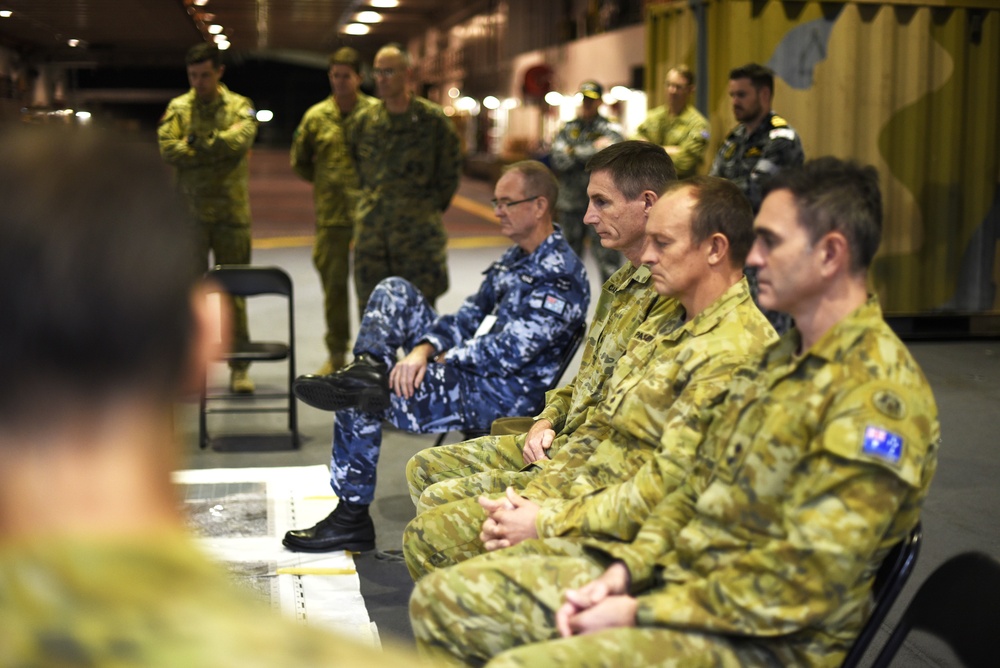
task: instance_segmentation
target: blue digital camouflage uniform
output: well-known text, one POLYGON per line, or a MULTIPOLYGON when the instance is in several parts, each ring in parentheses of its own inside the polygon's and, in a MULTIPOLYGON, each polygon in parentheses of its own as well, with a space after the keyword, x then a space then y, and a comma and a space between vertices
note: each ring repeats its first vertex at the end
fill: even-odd
POLYGON ((446 238, 442 217, 459 185, 461 165, 460 142, 452 123, 439 105, 413 95, 407 111, 401 114, 389 114, 383 102, 378 102, 359 118, 356 133, 349 139, 362 190, 357 206, 354 245, 354 275, 359 307, 362 315, 370 293, 381 280, 390 276, 399 276, 411 281, 432 304, 448 289, 446 238))
POLYGON ((665 105, 651 111, 636 130, 636 138, 650 142, 660 146, 678 146, 678 152, 671 156, 678 178, 683 179, 695 174, 703 159, 709 137, 709 125, 707 119, 690 104, 677 116, 671 115, 669 106, 665 105))
MULTIPOLYGON (((648 319, 673 308, 673 301, 659 296, 652 287, 649 267, 635 267, 627 263, 603 285, 584 347, 577 375, 569 385, 546 393, 546 405, 536 418, 548 420, 557 434, 547 454, 551 458, 577 429, 587 422, 589 413, 604 399, 607 381, 637 328, 648 319)), ((541 467, 525 468, 522 452, 525 440, 524 434, 514 435, 488 436, 452 445, 428 448, 417 453, 407 464, 407 478, 411 497, 419 513, 431 506, 481 494, 515 483, 516 479, 534 475, 541 467)))
MULTIPOLYGON (((636 333, 609 380, 605 400, 538 475, 526 478, 521 494, 544 507, 583 497, 632 477, 659 448, 662 439, 672 433, 699 429, 700 409, 726 393, 732 374, 776 338, 774 331, 750 299, 746 281, 740 280, 700 313, 686 322, 683 305, 672 299, 673 308, 658 319, 645 321, 636 333)), ((404 555, 414 580, 428 572, 479 555, 485 550, 478 534, 486 515, 474 497, 429 509, 411 521, 404 532, 404 555)), ((661 452, 666 471, 661 484, 674 488, 683 482, 694 462, 695 448, 684 441, 661 452)))
POLYGON ((290 155, 291 166, 299 176, 314 184, 314 198, 317 230, 312 259, 320 276, 323 289, 326 326, 326 344, 331 357, 342 356, 347 351, 350 339, 348 304, 348 286, 350 263, 350 244, 354 230, 354 218, 359 186, 357 174, 347 146, 347 138, 353 134, 359 117, 376 103, 375 99, 359 92, 355 106, 347 115, 343 114, 332 96, 310 107, 304 115, 294 135, 290 155))
MULTIPOLYGON (((164 161, 174 169, 176 183, 196 222, 197 254, 193 266, 201 272, 208 268, 209 250, 213 255, 215 264, 249 264, 251 255, 248 154, 256 137, 257 123, 253 104, 248 98, 234 93, 220 82, 216 99, 209 103, 200 102, 193 89, 171 100, 158 126, 159 151, 164 161)), ((245 300, 234 299, 234 340, 247 341, 248 335, 245 300)), ((232 368, 246 368, 247 362, 230 362, 232 368)))
MULTIPOLYGON (((740 188, 751 202, 755 213, 759 211, 763 198, 762 187, 767 178, 784 169, 803 166, 804 153, 799 136, 783 117, 771 112, 748 137, 744 124, 739 124, 729 133, 714 159, 709 174, 730 180, 740 188)), ((762 309, 777 331, 783 334, 792 325, 788 314, 762 309)), ((755 269, 749 267, 746 272, 755 303, 758 295, 755 269)))
POLYGON ((724 402, 707 411, 705 431, 689 478, 671 493, 655 489, 641 474, 628 483, 599 492, 593 512, 581 514, 576 531, 590 538, 530 541, 433 573, 420 581, 411 601, 411 615, 419 648, 474 665, 514 647, 489 665, 602 665, 839 666, 869 611, 872 580, 887 551, 914 528, 936 467, 939 430, 936 405, 926 380, 907 350, 887 326, 873 297, 799 356, 799 332, 791 330, 756 363, 736 373, 724 402), (556 637, 551 618, 566 589, 589 582, 616 558, 627 564, 638 605, 637 626, 542 643, 556 637), (622 528, 618 523, 625 512, 633 514, 622 528))
POLYGON ((593 228, 582 223, 590 201, 587 195, 590 174, 585 169, 587 162, 600 150, 594 143, 601 139, 616 143, 624 140, 620 127, 601 115, 588 120, 578 118, 568 121, 557 134, 551 146, 551 166, 559 182, 559 196, 557 204, 558 219, 573 250, 582 258, 585 236, 589 238, 590 247, 600 269, 602 281, 606 281, 622 264, 623 258, 619 251, 604 248, 593 228))
POLYGON ((369 504, 373 498, 383 419, 404 430, 422 433, 443 432, 458 429, 484 429, 500 415, 534 413, 542 403, 545 389, 551 385, 572 334, 584 320, 589 303, 589 285, 583 266, 557 229, 530 255, 515 245, 485 272, 486 277, 477 293, 469 297, 455 315, 438 316, 413 285, 398 277, 383 281, 372 294, 354 348, 354 355, 370 354, 392 366, 398 348, 409 350, 424 340, 445 353, 444 364, 430 363, 418 391, 408 400, 392 394, 390 407, 381 415, 353 409, 338 411, 335 421, 330 481, 337 496, 353 503, 369 504), (497 318, 490 331, 474 336, 487 315, 497 318))
POLYGON ((32 541, 5 541, 0 548, 0 666, 42 667, 75 666, 174 668, 181 666, 239 666, 247 668, 338 666, 411 665, 417 658, 397 651, 382 652, 279 615, 248 591, 238 590, 224 570, 211 562, 180 532, 152 532, 127 538, 105 535, 58 538, 48 535, 32 541))

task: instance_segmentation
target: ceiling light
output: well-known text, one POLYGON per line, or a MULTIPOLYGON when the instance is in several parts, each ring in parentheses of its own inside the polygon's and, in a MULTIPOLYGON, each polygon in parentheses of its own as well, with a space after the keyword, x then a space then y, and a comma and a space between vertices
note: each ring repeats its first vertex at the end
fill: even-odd
POLYGON ((213 24, 208 27, 208 33, 215 35, 219 34, 223 32, 223 26, 217 24, 213 24))
POLYGON ((367 25, 359 23, 352 23, 344 26, 343 32, 350 35, 364 35, 370 33, 370 27, 367 25))
POLYGON ((270 122, 274 117, 272 110, 262 109, 256 112, 256 119, 258 122, 265 123, 270 122))
POLYGON ((67 40, 67 45, 70 47, 75 47, 79 46, 80 42, 78 39, 74 39, 72 38, 67 40))
POLYGON ((370 0, 369 4, 373 7, 380 8, 396 8, 399 4, 398 0, 370 0))
POLYGON ((226 35, 222 34, 218 34, 213 37, 213 41, 217 44, 221 44, 223 42, 228 42, 228 39, 226 35))
POLYGON ((203 6, 207 5, 209 0, 193 0, 193 4, 196 6, 203 6))
POLYGON ((381 22, 383 16, 377 12, 371 11, 361 11, 356 16, 356 20, 361 23, 372 24, 381 22))
POLYGON ((500 106, 500 102, 498 98, 494 96, 486 96, 483 100, 482 105, 486 108, 492 110, 498 109, 500 106))
POLYGON ((231 47, 231 43, 223 37, 223 40, 217 42, 217 48, 224 51, 231 47))
POLYGON ((8 18, 12 16, 12 11, 10 10, 0 10, 0 18, 8 18))

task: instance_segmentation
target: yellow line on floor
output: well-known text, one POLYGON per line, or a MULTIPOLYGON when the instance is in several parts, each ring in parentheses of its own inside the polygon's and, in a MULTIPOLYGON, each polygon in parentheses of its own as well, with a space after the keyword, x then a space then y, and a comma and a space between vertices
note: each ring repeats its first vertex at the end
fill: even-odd
MULTIPOLYGON (((286 237, 275 237, 254 239, 252 245, 254 249, 267 249, 309 247, 314 243, 314 236, 288 236, 286 237)), ((501 236, 477 236, 473 237, 461 237, 449 239, 447 248, 454 249, 465 249, 504 246, 511 244, 508 238, 501 236)))
POLYGON ((454 207, 477 216, 493 224, 498 224, 492 207, 478 202, 469 198, 456 194, 453 198, 451 203, 454 207))

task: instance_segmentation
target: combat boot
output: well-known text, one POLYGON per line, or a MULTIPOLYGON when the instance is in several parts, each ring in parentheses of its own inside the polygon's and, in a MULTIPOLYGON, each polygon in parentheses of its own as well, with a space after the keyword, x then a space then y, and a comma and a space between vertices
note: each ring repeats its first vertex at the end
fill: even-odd
POLYGON ((285 534, 283 545, 293 551, 324 552, 339 550, 346 550, 360 552, 375 549, 375 535, 373 523, 369 513, 369 504, 354 504, 341 500, 333 512, 314 526, 307 529, 290 531, 285 534))
POLYGON ((366 354, 362 354, 341 370, 327 376, 313 375, 302 375, 293 382, 293 394, 308 405, 325 411, 335 411, 351 408, 357 408, 362 411, 375 413, 384 411, 390 404, 388 381, 388 368, 384 363, 366 354))
POLYGON ((255 383, 249 378, 247 369, 231 369, 230 386, 230 392, 240 394, 252 394, 255 390, 255 383))

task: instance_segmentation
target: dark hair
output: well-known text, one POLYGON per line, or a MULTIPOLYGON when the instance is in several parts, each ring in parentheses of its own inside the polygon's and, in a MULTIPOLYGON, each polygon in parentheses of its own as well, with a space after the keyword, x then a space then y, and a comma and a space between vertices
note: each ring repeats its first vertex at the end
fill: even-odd
POLYGON ((191 223, 153 146, 126 144, 90 130, 75 132, 22 128, 6 131, 0 142, 0 325, 0 423, 30 425, 66 411, 93 406, 113 395, 128 392, 173 399, 179 389, 187 364, 193 324, 191 297, 197 275, 191 223))
POLYGON ((549 212, 554 211, 558 196, 558 181, 550 170, 540 162, 532 160, 524 160, 509 165, 503 169, 502 173, 517 172, 523 176, 525 184, 525 195, 530 196, 541 196, 546 198, 549 212))
POLYGON ((661 197, 677 191, 690 188, 696 202, 692 210, 691 241, 697 245, 717 233, 723 234, 729 241, 729 258, 733 267, 743 267, 754 240, 753 222, 754 214, 749 201, 738 187, 730 181, 719 177, 697 175, 684 180, 668 184, 661 197))
POLYGON ((690 68, 683 64, 678 64, 668 69, 667 74, 672 71, 676 72, 686 80, 688 86, 691 86, 695 84, 695 77, 690 68))
POLYGON ((360 56, 355 49, 348 47, 342 47, 329 56, 329 66, 340 65, 346 65, 352 68, 356 74, 360 74, 361 62, 360 56))
POLYGON ((802 168, 783 170, 764 184, 764 195, 779 190, 788 190, 795 200, 798 211, 798 222, 808 231, 811 242, 816 243, 829 232, 838 231, 847 239, 851 255, 851 270, 856 273, 868 269, 880 245, 882 230, 882 201, 877 170, 873 167, 828 156, 806 162, 802 168))
POLYGON ((586 168, 589 173, 608 170, 616 187, 626 199, 633 200, 639 198, 644 191, 649 190, 658 193, 662 192, 668 183, 677 179, 675 168, 671 159, 662 147, 645 141, 631 140, 613 144, 597 153, 588 161, 586 168))
POLYGON ((186 65, 191 65, 203 62, 210 61, 217 70, 222 64, 221 53, 216 45, 207 43, 201 43, 190 48, 187 53, 185 60, 186 65))
POLYGON ((729 78, 731 80, 741 79, 745 78, 750 80, 753 87, 758 90, 762 88, 767 88, 773 95, 774 87, 774 74, 771 69, 756 63, 750 63, 739 67, 735 68, 730 71, 729 78))

